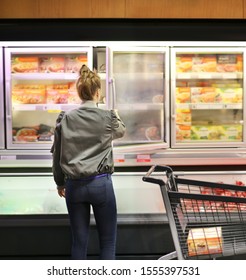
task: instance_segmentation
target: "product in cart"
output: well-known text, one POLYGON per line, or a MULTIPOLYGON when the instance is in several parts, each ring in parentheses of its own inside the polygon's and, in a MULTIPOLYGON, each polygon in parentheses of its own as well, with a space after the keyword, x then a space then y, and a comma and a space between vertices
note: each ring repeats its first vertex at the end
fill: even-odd
POLYGON ((222 232, 221 227, 209 227, 205 228, 193 228, 189 230, 187 241, 188 247, 188 252, 189 256, 200 255, 217 254, 222 252, 222 232))

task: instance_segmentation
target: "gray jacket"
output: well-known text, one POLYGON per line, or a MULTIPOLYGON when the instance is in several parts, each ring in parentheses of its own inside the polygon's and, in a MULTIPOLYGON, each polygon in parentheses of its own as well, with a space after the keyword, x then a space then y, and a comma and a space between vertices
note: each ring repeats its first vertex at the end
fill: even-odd
POLYGON ((124 124, 116 112, 112 110, 103 110, 97 107, 95 103, 91 101, 87 101, 78 108, 70 111, 62 116, 56 127, 54 137, 54 143, 51 151, 53 154, 53 163, 52 168, 54 179, 58 187, 63 188, 65 185, 66 178, 75 179, 98 175, 104 173, 114 173, 114 166, 112 148, 112 140, 122 137, 125 132, 125 126, 124 124))

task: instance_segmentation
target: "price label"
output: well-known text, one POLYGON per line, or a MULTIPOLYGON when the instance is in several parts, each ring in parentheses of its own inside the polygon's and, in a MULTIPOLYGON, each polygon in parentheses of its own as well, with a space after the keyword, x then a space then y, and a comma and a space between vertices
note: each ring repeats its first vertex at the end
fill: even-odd
POLYGON ((137 162, 151 162, 151 160, 150 155, 137 155, 137 162))
POLYGON ((16 160, 16 155, 1 155, 0 158, 2 160, 16 160))
POLYGON ((123 155, 114 155, 114 159, 115 163, 124 163, 125 161, 125 156, 123 155))

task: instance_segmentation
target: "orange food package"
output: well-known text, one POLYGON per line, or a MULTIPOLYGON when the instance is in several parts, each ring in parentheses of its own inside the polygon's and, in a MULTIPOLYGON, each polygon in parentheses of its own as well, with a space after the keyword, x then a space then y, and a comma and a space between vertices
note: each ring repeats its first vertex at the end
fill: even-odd
POLYGON ((239 72, 243 72, 243 56, 241 55, 237 55, 237 56, 236 71, 239 72))
POLYGON ((194 103, 210 103, 219 102, 219 97, 216 92, 216 89, 213 87, 192 87, 191 90, 191 102, 194 103))
POLYGON ((38 57, 30 57, 26 56, 28 57, 12 57, 11 62, 11 72, 14 73, 34 73, 38 72, 39 63, 38 61, 38 57))
POLYGON ((68 104, 81 104, 82 101, 81 100, 78 95, 76 88, 76 84, 73 82, 68 84, 68 104))
POLYGON ((70 73, 78 73, 80 69, 83 64, 87 65, 87 56, 83 55, 79 55, 81 56, 71 56, 66 58, 65 67, 65 72, 70 73))
POLYGON ((47 104, 67 104, 68 102, 68 84, 53 84, 55 85, 50 85, 46 87, 46 96, 47 104))
POLYGON ((14 86, 12 90, 12 100, 13 104, 41 104, 46 102, 45 90, 45 86, 44 85, 18 84, 14 86))
POLYGON ((191 138, 191 125, 190 125, 178 124, 180 125, 176 125, 176 139, 177 141, 190 140, 191 138))
POLYGON ((191 123, 191 110, 189 109, 177 109, 176 112, 176 123, 179 124, 191 123))
POLYGON ((240 64, 240 56, 238 57, 234 54, 222 54, 217 56, 217 72, 236 72, 238 71, 237 68, 241 69, 240 64), (237 65, 237 61, 238 59, 238 63, 237 65))
POLYGON ((63 57, 52 57, 48 56, 50 57, 41 57, 40 59, 40 63, 39 68, 41 73, 64 73, 65 71, 65 58, 63 57))
POLYGON ((192 70, 192 56, 186 55, 182 55, 184 56, 177 56, 176 59, 176 71, 179 72, 191 72, 192 70))
POLYGON ((216 56, 214 55, 205 55, 202 60, 202 66, 203 64, 202 71, 205 72, 217 72, 217 63, 216 56))
POLYGON ((194 228, 189 230, 188 238, 187 239, 188 251, 188 255, 191 256, 218 254, 222 253, 223 246, 222 231, 221 227, 209 227, 207 228, 194 228))

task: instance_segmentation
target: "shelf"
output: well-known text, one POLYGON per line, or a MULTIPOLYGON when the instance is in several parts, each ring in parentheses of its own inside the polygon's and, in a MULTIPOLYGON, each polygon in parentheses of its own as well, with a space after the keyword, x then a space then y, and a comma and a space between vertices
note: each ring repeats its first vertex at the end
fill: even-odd
POLYGON ((221 103, 213 104, 215 103, 178 103, 177 105, 176 103, 176 108, 181 109, 197 109, 201 110, 206 109, 218 110, 225 109, 243 109, 243 105, 240 103, 233 103, 229 104, 221 103))
MULTIPOLYGON (((12 110, 15 111, 47 111, 56 112, 60 112, 61 110, 66 111, 72 110, 77 108, 81 105, 79 104, 15 104, 12 106, 12 110)), ((106 104, 98 104, 99 108, 104 109, 106 109, 106 104)))
POLYGON ((197 72, 193 73, 176 73, 176 79, 242 79, 243 77, 243 73, 239 72, 234 73, 230 73, 210 72, 212 73, 206 72, 197 72))
POLYGON ((160 79, 164 79, 165 77, 165 73, 161 72, 152 73, 148 72, 128 72, 126 73, 122 72, 120 73, 113 73, 114 78, 125 79, 136 79, 149 80, 160 79))
POLYGON ((78 74, 76 73, 23 73, 19 74, 12 74, 11 77, 12 80, 75 80, 78 78, 78 74))
POLYGON ((123 104, 117 103, 117 109, 122 110, 132 111, 135 112, 135 110, 158 110, 163 109, 163 103, 130 103, 123 104))

